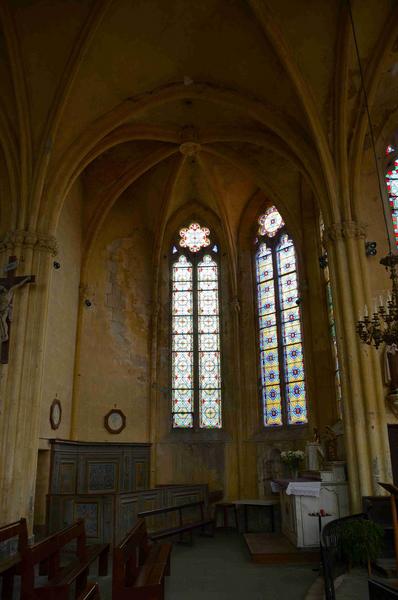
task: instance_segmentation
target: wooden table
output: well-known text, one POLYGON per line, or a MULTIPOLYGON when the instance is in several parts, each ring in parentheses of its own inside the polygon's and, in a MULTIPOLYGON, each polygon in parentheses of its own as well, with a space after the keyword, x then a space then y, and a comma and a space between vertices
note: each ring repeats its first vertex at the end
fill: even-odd
POLYGON ((264 499, 245 499, 241 500, 237 500, 233 502, 237 509, 240 505, 244 507, 244 532, 247 533, 248 531, 248 507, 267 507, 270 513, 271 519, 271 528, 273 533, 275 530, 275 518, 274 509, 275 505, 279 505, 279 500, 275 500, 271 499, 268 500, 264 499))
POLYGON ((215 524, 217 528, 217 518, 220 511, 223 517, 223 527, 228 528, 228 522, 229 524, 228 515, 228 510, 233 509, 234 520, 236 529, 238 530, 238 523, 237 510, 235 502, 223 501, 225 502, 217 502, 215 506, 215 524))

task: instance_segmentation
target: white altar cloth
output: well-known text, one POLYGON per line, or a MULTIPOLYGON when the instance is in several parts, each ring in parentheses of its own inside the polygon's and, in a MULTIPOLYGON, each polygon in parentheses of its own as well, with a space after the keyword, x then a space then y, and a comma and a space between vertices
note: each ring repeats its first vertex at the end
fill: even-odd
POLYGON ((302 496, 319 497, 321 488, 321 481, 290 481, 286 487, 281 485, 275 481, 271 481, 271 488, 273 492, 279 492, 285 489, 285 493, 288 495, 302 496))
POLYGON ((318 519, 311 516, 323 510, 329 515, 322 518, 322 527, 330 521, 347 515, 349 511, 347 481, 321 481, 309 479, 287 480, 276 480, 272 482, 274 491, 279 491, 281 507, 281 526, 282 532, 297 548, 313 548, 319 545, 319 528, 318 519))

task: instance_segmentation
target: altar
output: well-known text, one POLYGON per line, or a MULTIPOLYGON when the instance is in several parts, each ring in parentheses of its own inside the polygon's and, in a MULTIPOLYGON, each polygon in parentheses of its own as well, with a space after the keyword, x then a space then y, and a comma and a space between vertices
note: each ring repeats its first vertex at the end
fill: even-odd
POLYGON ((319 520, 312 515, 324 512, 327 516, 322 517, 322 527, 331 521, 349 514, 348 488, 342 463, 337 462, 329 464, 327 469, 314 473, 303 473, 303 477, 293 480, 274 480, 271 485, 273 492, 278 492, 280 497, 282 533, 298 548, 313 548, 319 546, 319 520))

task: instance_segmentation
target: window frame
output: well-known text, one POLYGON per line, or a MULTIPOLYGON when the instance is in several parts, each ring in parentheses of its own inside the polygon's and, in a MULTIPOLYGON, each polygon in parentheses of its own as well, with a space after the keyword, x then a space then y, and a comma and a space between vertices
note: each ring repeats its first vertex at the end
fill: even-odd
MULTIPOLYGON (((212 231, 211 233, 211 243, 197 252, 191 252, 188 247, 181 247, 179 243, 180 239, 178 235, 175 235, 170 246, 168 270, 169 280, 169 295, 168 302, 169 324, 169 388, 171 402, 170 417, 170 427, 173 432, 219 432, 223 430, 224 426, 223 402, 224 390, 223 362, 222 357, 222 324, 221 257, 220 246, 212 231), (199 318, 198 311, 198 265, 203 259, 205 255, 210 255, 217 265, 218 314, 219 324, 219 332, 220 388, 220 403, 221 427, 200 427, 200 411, 199 396, 200 392, 199 379, 199 337, 198 322, 199 318), (185 256, 192 265, 192 281, 193 351, 193 396, 192 427, 174 426, 173 373, 173 316, 172 312, 173 300, 173 267, 181 255, 185 256), (178 249, 173 254, 173 248, 178 249), (212 250, 216 245, 217 251, 212 250)), ((189 227, 192 222, 198 222, 192 218, 187 225, 182 225, 178 228, 178 232, 184 227, 189 227)), ((201 227, 207 227, 206 223, 201 227)))
POLYGON ((258 219, 267 209, 258 214, 256 225, 254 250, 252 254, 252 264, 255 293, 254 298, 256 326, 256 361, 258 389, 258 399, 261 418, 261 429, 265 432, 271 432, 291 431, 297 428, 301 431, 309 425, 309 408, 307 374, 305 354, 304 323, 301 301, 298 305, 301 334, 301 346, 304 377, 306 409, 306 421, 301 423, 289 423, 288 414, 287 383, 284 355, 281 300, 280 298, 279 283, 280 278, 277 260, 277 248, 283 235, 287 235, 293 245, 295 256, 295 269, 297 284, 298 300, 301 300, 300 290, 301 286, 299 263, 296 245, 285 224, 271 237, 266 234, 261 235, 258 230, 258 219), (282 425, 266 425, 263 398, 263 387, 261 367, 260 323, 257 272, 257 255, 262 242, 271 250, 273 270, 273 283, 275 291, 275 313, 277 336, 277 354, 278 352, 282 425))

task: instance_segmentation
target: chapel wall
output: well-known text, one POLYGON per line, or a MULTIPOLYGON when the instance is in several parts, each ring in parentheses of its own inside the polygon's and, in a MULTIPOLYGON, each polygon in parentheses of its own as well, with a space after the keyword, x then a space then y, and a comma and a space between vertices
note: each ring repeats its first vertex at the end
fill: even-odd
POLYGON ((51 275, 49 297, 41 406, 40 446, 45 449, 47 439, 56 437, 68 439, 70 434, 73 387, 73 381, 79 296, 80 271, 82 247, 82 192, 79 180, 71 190, 64 204, 60 217, 56 234, 58 249, 58 255, 52 260, 60 264, 58 269, 51 267, 51 275), (51 428, 50 419, 50 407, 55 397, 60 401, 62 409, 62 416, 59 428, 55 430, 51 428))
POLYGON ((149 409, 148 405, 149 385, 151 296, 152 274, 151 264, 152 237, 145 220, 145 199, 137 191, 138 197, 126 194, 120 198, 110 212, 91 250, 81 285, 79 350, 75 374, 74 419, 72 433, 73 438, 84 441, 144 442, 149 440, 149 409), (113 407, 121 410, 126 418, 126 428, 117 435, 111 433, 104 427, 104 417, 113 407), (90 301, 90 306, 86 305, 85 300, 90 301))

